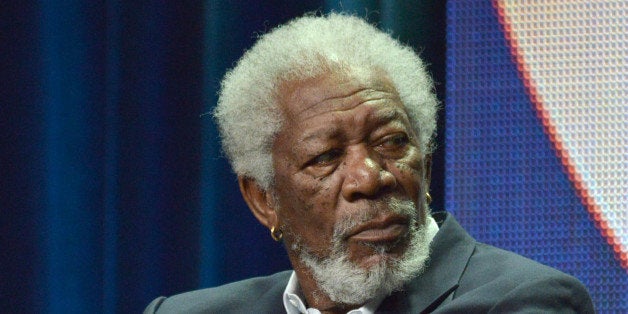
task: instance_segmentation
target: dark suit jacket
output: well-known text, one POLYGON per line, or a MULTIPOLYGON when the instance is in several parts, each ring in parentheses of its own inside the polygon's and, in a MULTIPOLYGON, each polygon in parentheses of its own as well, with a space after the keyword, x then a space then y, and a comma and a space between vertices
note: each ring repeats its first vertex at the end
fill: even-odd
MULTIPOLYGON (((510 252, 477 242, 462 228, 452 216, 445 213, 438 213, 433 216, 441 226, 432 243, 432 252, 425 272, 408 284, 403 291, 397 292, 386 298, 378 309, 377 313, 512 313, 594 313, 592 302, 584 286, 575 278, 556 270, 510 252)), ((266 277, 253 278, 217 287, 180 294, 168 298, 162 297, 156 299, 146 308, 145 313, 285 313, 282 296, 292 271, 285 271, 266 277)))

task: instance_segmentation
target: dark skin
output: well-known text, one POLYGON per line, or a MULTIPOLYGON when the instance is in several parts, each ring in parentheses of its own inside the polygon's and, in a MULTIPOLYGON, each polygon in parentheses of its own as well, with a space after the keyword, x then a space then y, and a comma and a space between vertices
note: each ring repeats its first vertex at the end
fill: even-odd
MULTIPOLYGON (((424 204, 429 182, 429 157, 424 155, 406 112, 392 83, 379 71, 353 71, 349 73, 329 73, 307 80, 283 84, 280 89, 280 105, 286 119, 274 142, 273 151, 275 181, 271 191, 262 190, 253 179, 239 177, 242 194, 259 221, 268 228, 281 226, 284 235, 283 240, 309 307, 314 307, 325 313, 344 313, 363 304, 339 304, 331 300, 318 286, 292 246, 297 240, 317 257, 324 258, 330 254, 334 224, 342 218, 368 209, 388 195, 424 204)), ((344 239, 350 259, 358 267, 368 268, 383 258, 397 258, 407 249, 407 241, 401 241, 408 231, 408 218, 385 213, 364 224, 354 227, 344 239), (394 243, 384 254, 376 254, 371 244, 394 243)), ((424 205, 418 207, 419 223, 425 223, 424 205)))

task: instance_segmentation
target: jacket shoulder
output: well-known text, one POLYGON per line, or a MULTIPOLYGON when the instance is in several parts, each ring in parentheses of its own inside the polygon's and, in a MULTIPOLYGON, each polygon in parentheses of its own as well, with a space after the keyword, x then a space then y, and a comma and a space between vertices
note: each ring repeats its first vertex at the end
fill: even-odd
POLYGON ((578 280, 572 276, 517 254, 482 243, 476 243, 475 251, 469 261, 466 270, 462 276, 454 299, 460 303, 467 301, 474 303, 476 307, 483 308, 488 312, 532 312, 539 311, 562 312, 593 313, 593 307, 591 299, 584 285, 578 280))
POLYGON ((471 283, 475 285, 489 284, 493 282, 516 286, 528 281, 532 281, 550 277, 553 278, 561 278, 566 280, 575 279, 571 276, 558 270, 542 264, 518 254, 495 247, 487 244, 476 242, 475 249, 468 263, 467 269, 462 276, 461 281, 471 283))
POLYGON ((283 311, 282 295, 292 271, 285 271, 268 276, 252 278, 227 284, 220 286, 187 292, 169 297, 161 297, 154 300, 148 305, 144 313, 156 313, 160 314, 173 313, 230 313, 275 312, 277 307, 283 311))

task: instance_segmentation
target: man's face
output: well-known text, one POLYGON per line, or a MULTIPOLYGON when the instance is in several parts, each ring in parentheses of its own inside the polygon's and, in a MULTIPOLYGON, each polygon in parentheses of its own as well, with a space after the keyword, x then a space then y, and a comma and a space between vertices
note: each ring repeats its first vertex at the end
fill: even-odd
POLYGON ((406 112, 392 83, 381 73, 352 72, 348 75, 332 74, 285 85, 280 89, 281 101, 285 122, 274 143, 273 158, 275 173, 274 194, 278 203, 277 216, 284 232, 284 239, 293 263, 300 247, 307 248, 309 254, 321 259, 328 257, 333 247, 334 239, 345 248, 349 261, 366 269, 387 259, 394 259, 403 255, 408 247, 410 224, 424 225, 425 221, 425 173, 424 157, 406 112), (413 222, 408 215, 391 209, 389 203, 390 198, 417 204, 413 222))

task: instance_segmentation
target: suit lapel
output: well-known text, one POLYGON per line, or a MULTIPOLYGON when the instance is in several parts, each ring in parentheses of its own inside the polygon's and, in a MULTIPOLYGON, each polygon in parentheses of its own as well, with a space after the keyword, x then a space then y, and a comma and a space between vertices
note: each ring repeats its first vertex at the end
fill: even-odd
POLYGON ((432 242, 431 247, 430 259, 424 273, 409 283, 404 291, 397 292, 385 299, 377 312, 382 313, 429 313, 448 300, 453 296, 470 257, 475 249, 475 240, 467 234, 452 216, 444 212, 432 214, 434 218, 441 227, 432 242))

